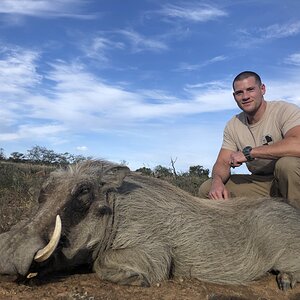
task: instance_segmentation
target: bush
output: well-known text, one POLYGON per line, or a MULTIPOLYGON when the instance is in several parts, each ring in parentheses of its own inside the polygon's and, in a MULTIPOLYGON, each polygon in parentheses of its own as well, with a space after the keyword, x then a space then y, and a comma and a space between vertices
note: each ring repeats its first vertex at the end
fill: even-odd
POLYGON ((201 184, 208 179, 208 176, 198 176, 190 175, 186 176, 182 175, 178 175, 178 176, 168 179, 169 182, 178 187, 186 191, 195 196, 198 196, 198 191, 201 184))
POLYGON ((204 169, 201 165, 196 166, 192 166, 189 168, 189 172, 184 172, 177 174, 174 168, 172 173, 172 168, 168 168, 158 165, 153 171, 149 168, 145 168, 145 167, 137 169, 136 172, 140 172, 142 174, 146 176, 151 176, 165 180, 174 185, 186 191, 195 196, 198 196, 198 190, 201 184, 209 178, 209 169, 204 169))

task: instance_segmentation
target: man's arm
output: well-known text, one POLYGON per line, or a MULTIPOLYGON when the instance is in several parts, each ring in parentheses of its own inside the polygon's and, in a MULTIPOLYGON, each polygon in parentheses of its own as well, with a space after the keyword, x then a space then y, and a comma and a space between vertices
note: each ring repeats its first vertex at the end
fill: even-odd
POLYGON ((229 193, 225 186, 225 184, 228 180, 230 176, 230 171, 231 163, 230 159, 233 152, 233 151, 225 149, 221 149, 215 164, 214 164, 212 172, 212 182, 211 189, 209 193, 209 198, 217 200, 218 199, 228 199, 229 197, 229 193))
POLYGON ((300 126, 296 126, 287 131, 287 132, 282 140, 270 145, 265 145, 253 148, 250 155, 254 158, 269 159, 276 159, 287 156, 300 157, 300 126))
MULTIPOLYGON (((266 159, 276 159, 287 156, 300 157, 300 126, 296 126, 287 131, 287 132, 282 140, 270 145, 264 145, 253 148, 251 152, 251 157, 255 158, 266 159)), ((232 161, 234 166, 238 166, 242 163, 247 161, 244 155, 241 151, 231 153, 230 161, 232 161)))

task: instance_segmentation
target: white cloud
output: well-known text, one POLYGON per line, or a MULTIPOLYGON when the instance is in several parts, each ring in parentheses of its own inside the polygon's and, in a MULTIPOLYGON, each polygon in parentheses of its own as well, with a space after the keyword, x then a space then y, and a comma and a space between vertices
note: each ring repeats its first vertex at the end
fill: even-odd
POLYGON ((77 150, 81 152, 84 152, 88 150, 88 147, 84 146, 77 146, 76 149, 77 150))
POLYGON ((47 136, 45 135, 52 134, 60 133, 67 130, 67 129, 60 125, 54 124, 48 123, 50 124, 44 125, 33 126, 29 125, 21 125, 20 128, 20 134, 26 136, 26 137, 34 135, 34 136, 38 135, 40 137, 47 136))
POLYGON ((17 133, 0 133, 0 141, 4 142, 16 140, 20 137, 19 136, 17 133))
POLYGON ((102 67, 106 67, 113 68, 113 62, 111 65, 111 57, 114 55, 111 53, 117 50, 129 51, 134 53, 143 52, 154 52, 158 53, 169 49, 167 44, 163 41, 167 38, 163 36, 155 37, 147 37, 133 30, 119 29, 121 30, 105 31, 101 31, 96 34, 92 36, 87 37, 83 37, 80 41, 77 46, 83 52, 86 57, 96 60, 100 63, 102 67))
POLYGON ((94 37, 84 43, 81 41, 79 46, 85 54, 87 57, 98 60, 104 62, 105 62, 109 61, 108 56, 109 51, 117 49, 122 49, 126 46, 123 43, 119 42, 115 42, 103 36, 99 35, 99 36, 94 37))
POLYGON ((0 122, 1 130, 1 140, 11 140, 31 138, 38 138, 49 139, 60 135, 84 132, 118 131, 140 126, 140 124, 161 123, 179 116, 191 115, 207 111, 219 110, 228 107, 225 100, 226 90, 214 95, 213 90, 205 93, 198 89, 186 87, 186 98, 179 98, 161 90, 142 90, 130 91, 118 86, 108 84, 84 69, 82 65, 59 62, 50 64, 51 70, 42 77, 38 73, 34 61, 38 58, 34 55, 30 56, 25 50, 20 50, 19 54, 32 59, 17 60, 18 72, 13 68, 5 67, 6 77, 14 79, 16 92, 10 95, 10 101, 5 100, 7 90, 0 89, 0 103, 2 107, 0 114, 6 121, 0 122), (43 80, 50 81, 54 86, 45 88, 43 80), (34 85, 35 93, 29 93, 34 85), (24 76, 29 80, 24 82, 24 76), (22 93, 22 97, 17 96, 22 93))
POLYGON ((291 36, 296 35, 300 32, 300 22, 293 22, 295 23, 278 24, 274 24, 267 27, 259 30, 262 34, 261 38, 272 39, 276 39, 283 38, 291 36))
POLYGON ((1 81, 0 89, 0 93, 17 93, 22 92, 24 88, 30 87, 34 86, 40 82, 43 77, 36 72, 36 62, 39 57, 38 53, 30 50, 22 49, 17 48, 13 50, 2 46, 0 49, 0 83, 1 81))
MULTIPOLYGON (((14 60, 17 56, 17 71, 1 60, 6 79, 13 78, 16 92, 10 94, 10 99, 6 101, 7 91, 0 88, 0 117, 4 120, 0 122, 1 141, 31 138, 53 139, 66 135, 70 136, 88 132, 92 133, 132 131, 142 126, 159 126, 167 122, 172 123, 181 118, 207 112, 214 112, 237 108, 232 98, 231 84, 228 80, 207 82, 200 82, 186 85, 181 96, 174 95, 167 91, 155 89, 151 90, 129 90, 124 87, 106 83, 105 81, 91 73, 82 65, 75 63, 54 62, 50 65, 50 69, 41 76, 35 65, 39 58, 36 54, 19 49, 19 53, 14 55, 14 60), (51 86, 43 84, 44 80, 51 82, 51 86), (35 88, 34 93, 30 93, 33 85, 35 88), (26 58, 22 61, 20 57, 22 54, 26 58)), ((299 78, 285 75, 282 80, 274 85, 271 96, 274 92, 277 98, 281 98, 297 102, 299 98, 297 91, 299 83, 299 78)))
POLYGON ((61 17, 84 18, 91 18, 91 15, 85 15, 77 13, 82 5, 84 3, 80 0, 24 0, 1 0, 0 10, 0 14, 9 15, 29 16, 42 17, 61 17))
POLYGON ((175 70, 180 71, 196 71, 206 66, 219 62, 224 61, 228 59, 226 56, 222 55, 218 56, 217 56, 203 62, 198 64, 195 64, 181 63, 180 66, 175 70))
POLYGON ((198 3, 194 2, 196 3, 189 4, 185 6, 182 6, 170 4, 165 5, 160 11, 160 15, 161 14, 168 18, 172 18, 181 19, 188 21, 197 22, 206 22, 217 18, 226 16, 227 12, 211 5, 198 3))
POLYGON ((36 139, 44 139, 48 138, 52 136, 58 135, 65 131, 67 129, 60 125, 53 125, 50 124, 46 125, 20 125, 16 131, 9 133, 10 132, 0 134, 0 141, 8 141, 24 139, 29 139, 33 137, 36 139))
POLYGON ((300 21, 297 22, 290 22, 282 24, 273 24, 264 28, 260 28, 254 27, 250 30, 247 30, 242 28, 238 29, 237 33, 237 40, 232 45, 242 48, 250 48, 254 46, 262 44, 276 39, 289 38, 287 37, 298 35, 300 32, 300 21))
POLYGON ((42 95, 28 97, 25 102, 27 107, 32 107, 28 112, 32 118, 37 118, 48 119, 67 124, 70 128, 96 130, 101 130, 123 128, 141 122, 148 122, 153 119, 173 118, 177 115, 186 115, 204 112, 231 108, 233 104, 227 105, 233 101, 223 101, 226 97, 231 99, 231 91, 224 89, 215 89, 213 86, 209 91, 200 89, 186 87, 186 98, 181 98, 175 97, 161 90, 146 90, 128 91, 121 87, 107 84, 86 71, 77 65, 71 65, 60 64, 56 65, 52 65, 53 69, 48 75, 48 78, 55 83, 51 93, 51 98, 42 95))
POLYGON ((122 35, 130 41, 132 48, 134 52, 147 51, 153 51, 158 52, 163 51, 168 49, 168 46, 162 41, 158 39, 153 38, 149 38, 142 35, 133 30, 119 30, 118 33, 122 35))
POLYGON ((188 89, 192 89, 196 88, 209 90, 213 89, 214 90, 227 89, 228 87, 228 82, 218 81, 212 81, 210 82, 203 82, 196 84, 187 84, 186 87, 188 89))
POLYGON ((300 53, 295 53, 290 55, 285 59, 285 63, 293 65, 300 66, 300 53))
POLYGON ((285 78, 281 78, 276 80, 269 80, 267 86, 267 88, 266 99, 273 100, 271 99, 278 100, 285 100, 300 106, 299 84, 300 80, 300 75, 299 77, 300 72, 299 68, 295 70, 295 73, 288 74, 284 74, 285 78))

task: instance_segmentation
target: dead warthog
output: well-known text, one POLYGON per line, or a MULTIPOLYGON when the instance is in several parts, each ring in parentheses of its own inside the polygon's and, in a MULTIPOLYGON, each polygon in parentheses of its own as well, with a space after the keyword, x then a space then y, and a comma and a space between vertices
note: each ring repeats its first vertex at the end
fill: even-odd
POLYGON ((30 220, 23 221, 7 232, 0 235, 0 274, 16 274, 29 277, 36 275, 41 276, 53 271, 72 269, 85 264, 91 265, 100 278, 121 284, 148 286, 169 278, 183 277, 218 283, 233 284, 244 284, 256 279, 273 269, 278 272, 277 280, 281 289, 291 288, 300 278, 300 213, 292 207, 282 202, 269 199, 238 199, 221 202, 196 198, 162 180, 142 176, 130 171, 127 167, 101 161, 87 161, 66 169, 53 172, 41 190, 38 211, 30 220))

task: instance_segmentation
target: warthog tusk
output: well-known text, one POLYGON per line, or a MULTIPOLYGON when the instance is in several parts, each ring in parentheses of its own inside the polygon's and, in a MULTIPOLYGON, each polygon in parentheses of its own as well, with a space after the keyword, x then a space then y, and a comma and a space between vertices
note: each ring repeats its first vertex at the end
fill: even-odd
POLYGON ((42 262, 49 258, 52 254, 56 248, 60 239, 62 226, 61 224, 61 220, 59 215, 57 215, 56 218, 55 228, 51 238, 49 242, 44 248, 39 250, 34 257, 34 260, 37 262, 42 262))
POLYGON ((28 279, 30 279, 35 277, 39 274, 36 272, 34 273, 30 273, 25 277, 28 279))

